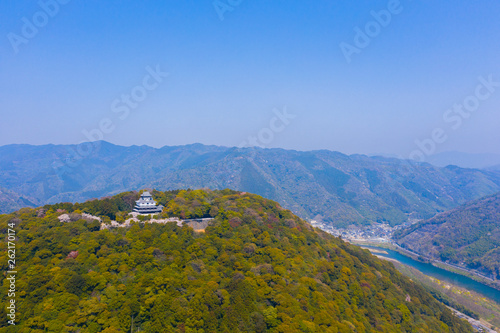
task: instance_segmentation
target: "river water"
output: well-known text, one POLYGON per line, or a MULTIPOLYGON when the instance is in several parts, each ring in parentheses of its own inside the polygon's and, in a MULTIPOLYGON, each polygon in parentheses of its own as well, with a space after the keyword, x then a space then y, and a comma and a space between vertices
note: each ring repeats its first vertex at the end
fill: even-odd
POLYGON ((412 267, 418 270, 424 274, 469 290, 474 291, 485 296, 486 297, 491 299, 500 304, 500 291, 462 275, 445 270, 427 263, 420 262, 392 250, 363 245, 362 247, 371 248, 385 251, 389 254, 379 253, 375 253, 378 255, 394 259, 404 264, 412 267))

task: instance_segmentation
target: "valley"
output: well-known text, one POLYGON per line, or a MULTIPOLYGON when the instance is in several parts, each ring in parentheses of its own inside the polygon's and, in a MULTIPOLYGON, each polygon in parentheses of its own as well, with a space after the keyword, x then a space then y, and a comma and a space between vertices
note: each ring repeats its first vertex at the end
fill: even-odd
MULTIPOLYGON (((468 320, 471 324, 481 332, 497 332, 493 329, 500 326, 500 284, 491 276, 486 276, 483 270, 472 269, 462 265, 441 261, 437 258, 413 252, 407 247, 403 248, 397 244, 397 238, 393 236, 404 234, 418 226, 429 222, 416 220, 404 225, 393 227, 381 224, 375 224, 365 227, 352 227, 348 229, 337 229, 312 221, 313 225, 323 228, 329 232, 343 239, 368 249, 374 254, 380 258, 391 261, 399 271, 411 278, 420 282, 440 300, 455 309, 457 315, 468 320), (474 311, 474 314, 468 313, 469 309, 474 311), (459 311, 466 311, 466 315, 459 311), (473 319, 468 315, 473 315, 473 319)), ((469 221, 478 215, 482 216, 481 221, 487 220, 489 215, 494 214, 499 210, 494 209, 486 215, 484 207, 492 207, 492 202, 496 202, 498 195, 484 198, 456 209, 454 214, 458 215, 469 209, 468 217, 469 221), (474 207, 474 214, 470 214, 470 207, 474 207)), ((452 219, 443 219, 452 223, 458 218, 452 219)), ((488 221, 482 223, 482 227, 488 225, 488 221)), ((447 217, 451 213, 443 213, 447 217)))
POLYGON ((403 248, 418 253, 427 258, 444 262, 453 266, 468 269, 496 281, 500 278, 500 193, 484 197, 448 211, 437 215, 430 219, 421 221, 406 228, 394 232, 394 240, 403 248))
POLYGON ((484 332, 496 332, 493 328, 497 329, 500 325, 500 302, 493 300, 492 296, 498 298, 498 291, 493 291, 486 289, 481 285, 473 282, 465 283, 463 278, 454 276, 445 270, 434 267, 422 266, 420 262, 411 259, 407 257, 398 256, 397 252, 370 246, 360 245, 382 259, 390 260, 400 272, 412 279, 421 283, 436 297, 442 302, 452 308, 458 316, 465 318, 475 327, 481 327, 484 332))

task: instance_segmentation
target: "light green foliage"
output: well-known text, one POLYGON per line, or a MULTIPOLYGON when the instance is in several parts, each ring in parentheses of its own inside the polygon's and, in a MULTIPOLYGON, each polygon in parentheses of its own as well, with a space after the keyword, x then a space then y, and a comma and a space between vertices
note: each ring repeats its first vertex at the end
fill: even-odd
MULTIPOLYGON (((259 196, 227 190, 219 191, 187 191, 154 193, 166 208, 164 214, 171 216, 188 217, 214 216, 213 224, 202 233, 195 233, 189 226, 180 227, 175 224, 135 224, 131 227, 97 231, 91 221, 59 222, 57 209, 122 216, 121 201, 133 199, 130 194, 109 198, 105 207, 115 207, 110 211, 102 209, 99 202, 47 206, 45 217, 38 217, 35 209, 24 209, 13 214, 0 216, 0 231, 5 235, 8 222, 15 222, 18 235, 18 297, 19 323, 16 328, 21 332, 130 332, 132 326, 142 332, 432 332, 472 332, 471 327, 455 317, 420 287, 398 273, 390 263, 379 260, 367 252, 312 227, 275 203, 259 196), (70 251, 79 251, 75 259, 67 257, 70 251), (405 302, 406 294, 411 296, 412 302, 405 302)), ((6 250, 2 242, 0 263, 5 266, 6 250)), ((0 324, 0 332, 9 332, 4 320, 0 324)), ((2 293, 1 300, 5 305, 6 293, 2 293)))

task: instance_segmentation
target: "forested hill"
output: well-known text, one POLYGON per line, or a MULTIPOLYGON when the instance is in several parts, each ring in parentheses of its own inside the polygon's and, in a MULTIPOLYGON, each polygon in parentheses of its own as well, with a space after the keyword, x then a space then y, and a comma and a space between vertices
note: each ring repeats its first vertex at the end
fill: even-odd
POLYGON ((464 266, 471 269, 475 269, 496 279, 500 279, 500 193, 480 199, 411 226, 396 235, 401 246, 408 248, 423 255, 440 260, 464 266))
MULTIPOLYGON (((155 199, 166 202, 165 216, 214 217, 211 225, 198 234, 189 227, 170 223, 164 224, 142 223, 126 228, 99 229, 99 223, 80 218, 83 211, 109 218, 123 217, 138 193, 125 193, 108 199, 80 204, 58 204, 38 209, 25 208, 9 215, 0 215, 0 228, 5 237, 9 223, 14 225, 17 235, 17 280, 18 332, 130 332, 132 326, 142 332, 449 332, 473 332, 469 324, 458 319, 420 287, 398 273, 392 265, 311 226, 274 202, 255 195, 227 190, 217 191, 189 191, 154 192, 155 199), (72 216, 73 222, 59 222, 58 216, 65 212, 72 216)), ((5 271, 7 260, 6 246, 3 241, 0 263, 5 271)), ((8 332, 2 319, 0 332, 8 332)), ((6 304, 6 293, 1 293, 2 304, 6 304)), ((1 317, 6 319, 5 307, 1 307, 1 317)))
POLYGON ((274 200, 301 217, 344 226, 351 224, 367 224, 373 222, 387 222, 394 225, 407 221, 409 217, 426 218, 474 199, 500 191, 500 172, 458 168, 454 167, 439 168, 426 164, 410 164, 402 160, 360 155, 347 155, 326 150, 305 152, 279 149, 236 148, 196 145, 156 148, 144 146, 121 147, 105 142, 97 142, 90 146, 60 145, 33 146, 29 145, 10 145, 0 147, 0 186, 15 193, 16 200, 0 195, 0 212, 7 213, 30 204, 40 205, 65 201, 78 202, 140 188, 151 187, 163 190, 183 188, 204 188, 219 189, 228 188, 255 193, 274 200))

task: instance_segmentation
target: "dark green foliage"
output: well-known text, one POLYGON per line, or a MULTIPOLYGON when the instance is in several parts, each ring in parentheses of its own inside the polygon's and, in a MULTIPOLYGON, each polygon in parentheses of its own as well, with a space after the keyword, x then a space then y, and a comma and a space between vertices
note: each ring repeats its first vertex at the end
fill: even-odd
MULTIPOLYGON (((201 234, 186 226, 180 228, 176 223, 158 224, 134 224, 130 227, 96 231, 92 223, 81 219, 63 224, 57 220, 61 208, 75 215, 92 208, 101 214, 121 216, 121 203, 128 194, 105 199, 106 204, 91 201, 83 204, 46 206, 45 217, 39 217, 35 209, 23 209, 13 214, 0 216, 0 230, 5 235, 8 222, 15 222, 18 236, 18 307, 20 320, 16 328, 21 332, 130 332, 132 327, 143 332, 427 332, 472 333, 470 325, 456 318, 426 291, 397 272, 391 263, 377 259, 367 251, 348 244, 311 226, 274 202, 255 195, 231 191, 192 190, 171 192, 152 192, 166 204, 164 215, 193 217, 214 216, 213 223, 201 234), (69 256, 70 251, 79 251, 76 259, 69 256), (115 211, 106 211, 102 207, 109 204, 115 211)), ((7 262, 5 244, 1 243, 0 262, 3 266, 7 262)), ((3 320, 0 324, 0 332, 8 332, 3 320)), ((5 304, 6 293, 2 293, 1 303, 5 304)))

